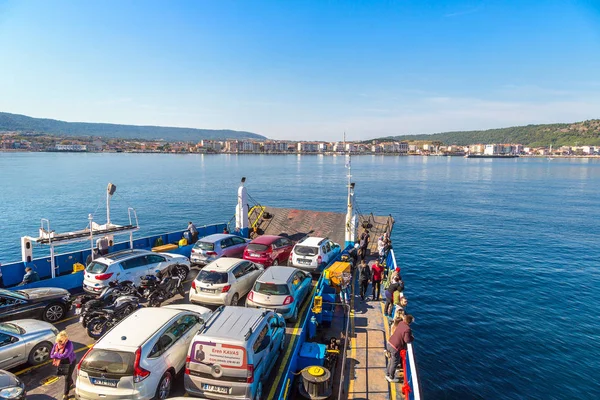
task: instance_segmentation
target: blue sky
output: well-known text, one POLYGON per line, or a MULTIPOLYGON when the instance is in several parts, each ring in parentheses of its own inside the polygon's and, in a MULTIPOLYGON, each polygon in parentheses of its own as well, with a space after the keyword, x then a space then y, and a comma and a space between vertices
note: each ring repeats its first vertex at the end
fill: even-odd
POLYGON ((459 1, 330 1, 56 1, 0 0, 0 111, 73 121, 248 130, 277 139, 316 140, 340 140, 345 130, 350 141, 389 135, 492 128, 533 123, 568 122, 600 117, 600 1, 463 0, 459 1))

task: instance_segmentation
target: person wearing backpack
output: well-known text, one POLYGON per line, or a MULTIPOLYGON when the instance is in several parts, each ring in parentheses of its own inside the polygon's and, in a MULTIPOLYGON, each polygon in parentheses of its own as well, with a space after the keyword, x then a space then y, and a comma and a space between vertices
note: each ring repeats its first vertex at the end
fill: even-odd
POLYGON ((371 272, 370 267, 366 264, 364 260, 358 265, 358 277, 360 289, 360 296, 364 302, 367 291, 368 286, 371 279, 371 272))

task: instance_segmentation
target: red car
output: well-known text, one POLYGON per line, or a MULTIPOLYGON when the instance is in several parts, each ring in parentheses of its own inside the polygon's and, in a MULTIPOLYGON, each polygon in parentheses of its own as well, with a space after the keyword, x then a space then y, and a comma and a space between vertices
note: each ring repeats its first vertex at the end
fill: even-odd
POLYGON ((294 242, 286 237, 270 235, 263 235, 252 240, 245 249, 243 256, 244 259, 249 260, 255 263, 262 264, 265 268, 270 266, 285 265, 294 246, 294 242))

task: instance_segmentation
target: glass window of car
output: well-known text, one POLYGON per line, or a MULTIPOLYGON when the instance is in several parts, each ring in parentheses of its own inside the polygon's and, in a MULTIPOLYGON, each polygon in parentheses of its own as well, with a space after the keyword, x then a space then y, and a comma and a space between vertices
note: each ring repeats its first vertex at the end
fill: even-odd
POLYGON ((254 286, 254 291, 262 294, 269 295, 289 295, 289 288, 287 284, 281 284, 269 283, 257 281, 254 286))
POLYGON ((299 271, 294 274, 293 283, 293 285, 296 287, 300 285, 304 280, 306 276, 303 272, 299 271))
POLYGON ((232 241, 233 245, 236 245, 245 244, 246 242, 243 238, 236 236, 230 238, 232 241))
POLYGON ((265 325, 258 335, 255 342, 253 346, 253 350, 256 354, 257 351, 260 347, 262 343, 268 332, 268 326, 265 325))
POLYGON ((300 256, 314 256, 318 254, 318 247, 306 246, 301 246, 301 245, 295 247, 295 253, 300 256))
POLYGON ((251 243, 247 246, 247 250, 249 251, 256 252, 263 252, 267 250, 268 246, 263 244, 251 243))
POLYGON ((87 356, 83 360, 81 364, 81 369, 87 372, 101 372, 108 373, 112 375, 118 375, 125 376, 133 374, 133 369, 135 354, 130 352, 119 351, 93 348, 87 356))
POLYGON ((245 264, 246 263, 242 263, 235 267, 232 271, 232 273, 236 279, 238 279, 244 276, 245 272, 244 268, 245 264))
POLYGON ((231 238, 227 238, 222 240, 221 241, 220 245, 222 249, 224 249, 233 245, 232 239, 231 238))
POLYGON ((290 239, 286 238, 282 238, 280 239, 281 241, 281 246, 288 246, 292 244, 292 241, 290 239))
POLYGON ((0 333, 0 347, 8 345, 12 343, 13 343, 13 336, 4 333, 0 333))
POLYGON ((104 273, 108 267, 107 265, 96 261, 92 261, 86 268, 86 271, 90 273, 99 274, 104 273))
POLYGON ((121 263, 122 268, 125 270, 141 267, 147 265, 146 256, 142 256, 140 257, 135 257, 131 259, 123 261, 121 263))
POLYGON ((331 248, 330 243, 328 242, 323 246, 323 250, 324 254, 326 254, 330 252, 331 248))
POLYGON ((24 329, 13 323, 0 323, 0 331, 1 331, 8 334, 16 334, 14 335, 22 334, 26 333, 24 329))
POLYGON ((242 266, 245 274, 250 273, 259 269, 258 268, 253 262, 247 261, 243 263, 242 262, 242 266))
POLYGON ((208 251, 214 251, 214 243, 208 242, 203 242, 199 241, 194 245, 194 249, 198 249, 208 251))
POLYGON ((162 256, 158 255, 148 255, 147 257, 146 255, 147 261, 150 264, 160 263, 166 261, 166 258, 162 256))
POLYGON ((190 329, 198 323, 200 322, 201 318, 195 315, 188 314, 181 317, 177 320, 177 322, 179 324, 179 328, 182 332, 182 336, 184 334, 190 329))
POLYGON ((179 337, 177 337, 172 333, 170 331, 178 329, 175 323, 172 326, 168 328, 167 332, 160 336, 160 337, 153 347, 148 355, 149 358, 155 358, 161 355, 167 350, 176 342, 179 337))
POLYGON ((228 282, 228 274, 223 272, 211 271, 204 269, 197 274, 196 281, 207 283, 214 284, 223 284, 228 282))
POLYGON ((28 295, 24 292, 22 292, 18 290, 12 290, 14 291, 4 289, 0 289, 0 296, 3 296, 12 298, 17 297, 20 299, 24 300, 28 299, 28 295))

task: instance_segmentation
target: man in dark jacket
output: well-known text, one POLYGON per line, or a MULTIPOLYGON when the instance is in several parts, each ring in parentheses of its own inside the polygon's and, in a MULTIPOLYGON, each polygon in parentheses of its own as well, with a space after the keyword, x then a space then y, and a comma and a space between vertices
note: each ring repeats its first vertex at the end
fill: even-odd
POLYGON ((359 253, 360 253, 361 260, 364 260, 367 255, 367 252, 370 238, 369 236, 369 232, 366 228, 361 235, 359 243, 360 245, 360 249, 359 253))
POLYGON ((366 264, 364 260, 358 265, 358 277, 360 289, 360 295, 362 300, 365 300, 365 297, 369 283, 371 279, 371 272, 370 267, 366 264))
POLYGON ((390 354, 385 378, 390 382, 397 382, 400 380, 395 377, 396 369, 401 361, 401 357, 400 352, 407 349, 407 344, 412 342, 414 339, 410 325, 414 319, 412 315, 405 315, 402 322, 399 323, 396 329, 388 341, 387 345, 387 349, 390 354))

